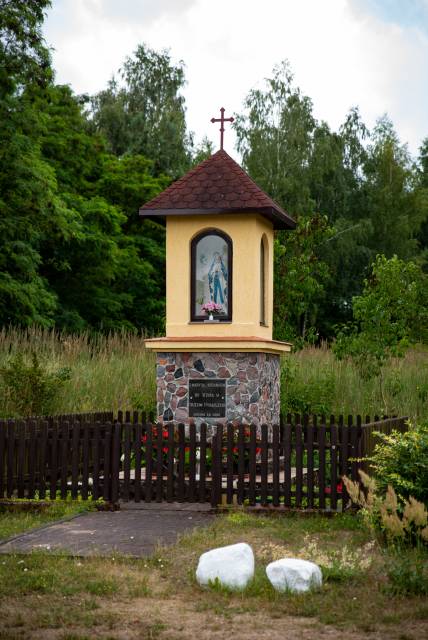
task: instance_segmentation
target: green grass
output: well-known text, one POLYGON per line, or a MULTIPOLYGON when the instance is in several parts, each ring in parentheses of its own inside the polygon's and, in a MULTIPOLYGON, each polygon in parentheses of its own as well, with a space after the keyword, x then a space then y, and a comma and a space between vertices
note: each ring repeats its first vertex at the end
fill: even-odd
MULTIPOLYGON (((52 409, 52 413, 66 413, 124 409, 138 409, 148 411, 155 410, 155 355, 144 348, 143 337, 124 332, 91 338, 86 334, 71 336, 47 330, 33 328, 26 331, 14 329, 0 331, 0 368, 13 352, 19 351, 28 354, 35 350, 41 362, 51 370, 67 367, 71 368, 71 378, 61 391, 52 409)), ((326 346, 319 348, 307 348, 283 358, 281 407, 283 412, 293 411, 332 414, 393 414, 406 415, 414 419, 428 419, 428 349, 423 346, 409 350, 405 358, 395 360, 384 372, 384 404, 377 380, 365 381, 360 378, 354 366, 348 361, 338 362, 326 346)), ((16 414, 14 408, 2 394, 0 387, 0 417, 10 417, 16 414)))
POLYGON ((59 500, 51 503, 49 507, 40 512, 20 511, 15 512, 3 511, 0 510, 0 541, 27 531, 45 525, 63 518, 70 517, 77 514, 94 508, 93 502, 89 501, 61 501, 59 500))
POLYGON ((143 560, 131 559, 117 555, 107 558, 74 558, 56 553, 52 555, 47 552, 34 552, 26 555, 4 555, 0 557, 0 597, 18 597, 35 593, 39 594, 60 596, 66 598, 82 594, 88 597, 85 601, 87 607, 91 603, 89 610, 97 609, 97 597, 109 598, 118 594, 133 598, 146 597, 149 593, 147 574, 143 560))
MULTIPOLYGON (((125 637, 190 639, 197 636, 203 640, 215 632, 220 637, 231 637, 231 628, 237 637, 249 637, 258 628, 262 639, 281 637, 287 628, 293 637, 317 637, 323 633, 323 625, 331 625, 329 637, 338 640, 348 629, 361 635, 371 631, 379 638, 398 639, 398 630, 409 637, 425 637, 428 627, 428 610, 425 596, 415 589, 397 591, 397 577, 391 574, 392 563, 397 562, 398 555, 378 547, 358 516, 338 514, 331 518, 316 516, 261 517, 238 510, 217 518, 209 525, 181 536, 177 544, 167 548, 159 547, 150 558, 134 559, 113 555, 107 558, 76 558, 39 552, 26 555, 0 556, 0 638, 36 638, 42 629, 48 638, 114 638, 125 637), (195 570, 200 554, 210 548, 242 541, 250 543, 256 555, 256 570, 254 579, 243 592, 234 592, 217 585, 202 589, 195 581, 195 570), (305 594, 281 594, 274 591, 265 574, 265 564, 283 555, 303 557, 317 561, 322 567, 324 583, 321 588, 305 594), (63 634, 51 636, 54 631, 63 634)), ((415 551, 403 549, 399 554, 402 565, 415 566, 415 551)), ((427 553, 419 550, 416 561, 427 568, 427 553)))

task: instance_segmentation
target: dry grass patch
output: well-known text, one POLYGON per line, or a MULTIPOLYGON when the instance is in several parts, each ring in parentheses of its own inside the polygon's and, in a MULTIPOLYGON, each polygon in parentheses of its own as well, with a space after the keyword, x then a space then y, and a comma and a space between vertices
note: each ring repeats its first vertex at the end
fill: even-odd
POLYGON ((8 511, 0 509, 0 541, 32 529, 46 525, 64 518, 68 518, 95 508, 95 504, 91 501, 75 500, 58 500, 50 503, 48 507, 40 512, 28 511, 8 511))

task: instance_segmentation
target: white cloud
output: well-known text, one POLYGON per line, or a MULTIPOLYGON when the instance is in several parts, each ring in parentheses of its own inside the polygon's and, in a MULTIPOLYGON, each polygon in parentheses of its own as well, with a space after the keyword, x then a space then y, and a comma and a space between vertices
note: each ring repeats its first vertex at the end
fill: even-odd
MULTIPOLYGON (((208 121, 224 105, 228 112, 239 111, 248 90, 270 74, 272 67, 284 58, 288 58, 295 73, 296 83, 313 99, 316 117, 327 120, 334 129, 340 125, 351 105, 359 104, 369 127, 385 110, 391 116, 401 137, 415 152, 423 137, 427 135, 428 88, 426 65, 428 58, 428 40, 425 29, 385 21, 355 0, 194 0, 62 0, 54 3, 45 27, 46 40, 55 47, 54 60, 58 81, 70 83, 76 92, 93 93, 101 89, 127 56, 143 41, 155 49, 170 48, 173 59, 185 61, 188 84, 185 90, 189 124, 199 139, 206 134, 218 144, 217 128, 208 121)), ((233 134, 227 133, 226 148, 232 150, 233 134)))

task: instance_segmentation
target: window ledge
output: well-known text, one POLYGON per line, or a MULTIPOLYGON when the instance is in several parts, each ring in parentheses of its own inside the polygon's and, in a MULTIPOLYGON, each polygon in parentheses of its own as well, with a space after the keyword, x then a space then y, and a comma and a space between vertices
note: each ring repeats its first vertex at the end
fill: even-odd
POLYGON ((232 324, 231 320, 217 320, 212 321, 204 320, 198 320, 196 321, 189 321, 188 324, 190 325, 194 325, 213 324, 232 324))

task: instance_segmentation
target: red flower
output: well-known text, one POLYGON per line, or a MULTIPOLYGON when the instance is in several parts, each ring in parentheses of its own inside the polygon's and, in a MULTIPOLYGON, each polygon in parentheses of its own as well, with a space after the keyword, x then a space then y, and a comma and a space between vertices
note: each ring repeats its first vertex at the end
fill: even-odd
MULTIPOLYGON (((343 491, 343 483, 340 481, 336 486, 336 492, 338 493, 342 493, 343 491)), ((331 488, 332 487, 328 486, 326 487, 325 488, 325 493, 327 494, 331 494, 331 488)))

